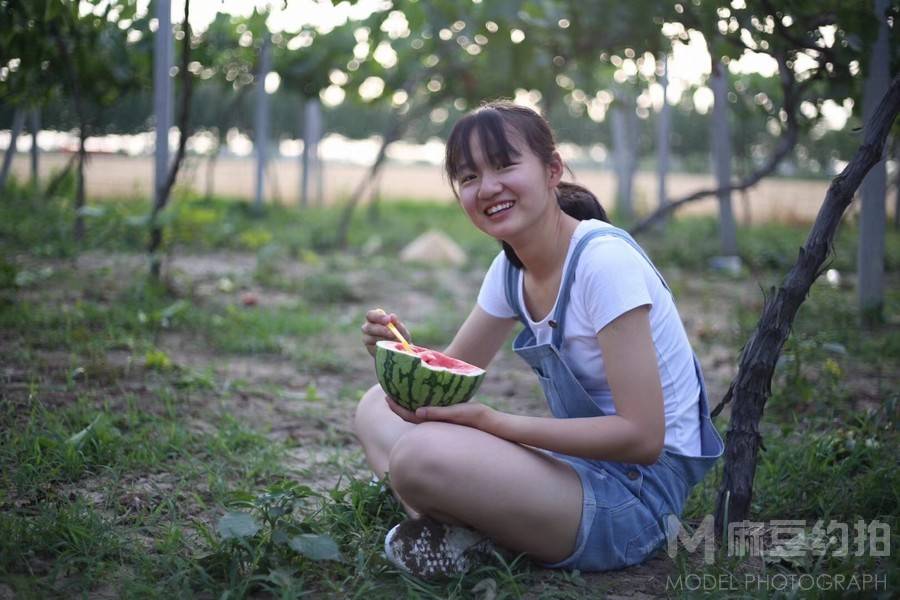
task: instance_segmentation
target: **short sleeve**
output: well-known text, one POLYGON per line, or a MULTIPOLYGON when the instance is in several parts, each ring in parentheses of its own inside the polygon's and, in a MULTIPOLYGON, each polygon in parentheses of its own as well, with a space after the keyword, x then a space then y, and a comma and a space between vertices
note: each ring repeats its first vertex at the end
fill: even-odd
POLYGON ((501 251, 494 259, 483 280, 477 299, 477 303, 486 313, 499 318, 516 318, 516 313, 507 300, 505 290, 505 282, 507 259, 501 251))
POLYGON ((578 265, 576 279, 580 279, 583 285, 579 286, 587 319, 597 333, 618 317, 627 312, 643 305, 652 305, 651 294, 647 284, 645 273, 647 267, 645 259, 625 241, 607 237, 593 241, 585 248, 578 265))

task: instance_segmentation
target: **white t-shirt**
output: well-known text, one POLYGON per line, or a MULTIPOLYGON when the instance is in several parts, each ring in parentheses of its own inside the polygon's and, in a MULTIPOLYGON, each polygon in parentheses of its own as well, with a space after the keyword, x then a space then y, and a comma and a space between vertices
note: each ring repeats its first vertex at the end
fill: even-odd
MULTIPOLYGON (((600 236, 588 242, 580 257, 571 289, 561 354, 564 361, 604 413, 615 414, 615 408, 605 371, 601 349, 596 338, 597 333, 619 316, 639 306, 650 305, 649 314, 653 344, 656 350, 664 401, 666 429, 664 446, 668 450, 689 456, 701 456, 699 413, 699 382, 695 372, 691 347, 671 295, 648 262, 627 241, 611 236, 600 236)), ((516 313, 507 300, 505 291, 506 258, 502 250, 494 260, 483 281, 477 301, 484 311, 499 318, 516 318, 516 313)), ((516 297, 538 344, 550 343, 553 331, 548 324, 560 299, 540 322, 533 321, 523 301, 523 277, 519 274, 516 297)), ((610 226, 600 221, 590 220, 579 224, 570 242, 563 272, 567 269, 573 251, 579 240, 589 231, 610 226)))

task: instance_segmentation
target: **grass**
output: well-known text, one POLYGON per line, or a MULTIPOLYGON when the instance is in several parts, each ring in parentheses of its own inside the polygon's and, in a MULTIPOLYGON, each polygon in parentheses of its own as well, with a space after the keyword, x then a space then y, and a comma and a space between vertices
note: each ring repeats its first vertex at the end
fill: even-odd
MULTIPOLYGON (((141 266, 144 202, 105 203, 88 222, 89 238, 78 244, 70 236, 70 209, 63 198, 43 198, 14 187, 0 201, 0 523, 0 584, 23 598, 110 595, 120 597, 297 597, 438 598, 499 597, 580 598, 648 585, 649 593, 663 596, 665 577, 772 575, 879 575, 896 591, 900 574, 895 557, 808 555, 797 561, 745 561, 720 553, 714 565, 702 565, 681 555, 640 585, 619 576, 543 571, 522 557, 496 560, 461 578, 428 584, 399 575, 380 554, 384 534, 402 515, 385 487, 370 484, 345 419, 369 381, 344 348, 357 343, 358 323, 371 295, 425 295, 436 308, 416 326, 417 343, 445 344, 462 316, 455 282, 472 287, 498 248, 470 227, 456 206, 390 204, 390 218, 374 221, 364 213, 352 224, 349 248, 337 251, 329 238, 337 211, 273 208, 260 219, 240 203, 180 199, 167 215, 167 252, 185 256, 251 257, 254 268, 150 284, 139 268, 79 265, 78 257, 113 256, 141 266), (394 259, 404 244, 429 227, 440 227, 464 247, 472 259, 463 272, 408 268, 394 259), (227 363, 245 361, 247 372, 228 372, 227 363), (259 304, 244 302, 245 293, 255 293, 259 304)), ((804 519, 810 531, 817 520, 883 522, 899 533, 900 473, 896 467, 898 412, 900 234, 887 235, 886 324, 872 331, 857 326, 853 288, 817 282, 800 311, 778 367, 762 425, 764 444, 754 484, 753 520, 804 519)), ((642 239, 680 297, 698 295, 698 305, 730 315, 727 329, 706 331, 699 347, 722 346, 736 355, 759 316, 761 289, 706 270, 715 249, 715 223, 705 219, 675 220, 666 234, 642 239)), ((763 287, 777 283, 806 234, 802 229, 767 224, 738 232, 747 273, 763 287)), ((690 497, 684 518, 693 524, 714 510, 721 464, 690 497)), ((842 226, 833 266, 847 276, 853 272, 855 225, 842 226)), ((743 585, 734 595, 804 597, 827 595, 828 590, 781 590, 743 585)), ((704 595, 703 589, 672 588, 668 595, 704 595)))

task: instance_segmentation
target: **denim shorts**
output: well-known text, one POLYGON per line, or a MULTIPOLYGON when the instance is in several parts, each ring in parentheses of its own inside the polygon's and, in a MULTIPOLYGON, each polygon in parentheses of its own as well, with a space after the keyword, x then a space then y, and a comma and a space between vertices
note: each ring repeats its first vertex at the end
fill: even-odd
POLYGON ((665 543, 667 538, 666 527, 668 515, 680 516, 690 487, 663 456, 660 461, 651 466, 635 465, 591 460, 555 453, 550 454, 572 466, 580 478, 583 491, 582 515, 573 553, 562 561, 555 563, 542 563, 542 567, 557 569, 577 569, 585 572, 614 570, 641 563, 655 554, 665 543))

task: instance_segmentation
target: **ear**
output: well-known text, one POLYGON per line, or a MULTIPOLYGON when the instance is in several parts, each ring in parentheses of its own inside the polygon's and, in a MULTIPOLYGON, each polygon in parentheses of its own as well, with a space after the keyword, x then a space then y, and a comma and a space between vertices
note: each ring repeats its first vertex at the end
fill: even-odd
POLYGON ((548 183, 551 188, 554 188, 561 182, 565 168, 561 157, 558 151, 554 151, 552 155, 550 163, 548 165, 548 183))

